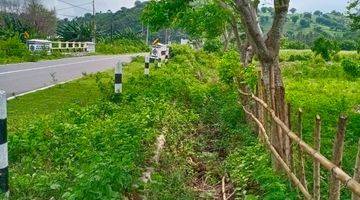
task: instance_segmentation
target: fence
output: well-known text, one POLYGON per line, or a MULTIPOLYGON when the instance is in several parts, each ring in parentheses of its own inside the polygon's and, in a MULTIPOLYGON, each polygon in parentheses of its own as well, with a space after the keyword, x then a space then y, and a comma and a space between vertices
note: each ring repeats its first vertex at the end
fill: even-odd
POLYGON ((360 200, 360 139, 359 144, 357 158, 355 165, 355 170, 353 178, 341 169, 341 164, 344 146, 344 140, 347 118, 344 116, 340 116, 335 141, 333 145, 333 157, 331 161, 320 153, 321 139, 320 135, 321 131, 321 120, 320 116, 316 116, 315 120, 314 137, 314 148, 302 140, 302 110, 298 109, 297 118, 298 133, 291 132, 290 113, 291 107, 288 103, 287 109, 282 114, 288 117, 283 122, 275 112, 262 98, 263 85, 261 79, 258 82, 258 96, 251 93, 247 93, 239 89, 240 94, 254 101, 257 109, 256 115, 244 104, 243 109, 248 116, 254 121, 258 128, 260 140, 267 146, 275 160, 277 160, 280 166, 285 172, 295 187, 300 190, 306 199, 320 199, 320 165, 330 172, 330 186, 329 199, 334 200, 340 199, 340 183, 343 183, 352 193, 352 200, 360 200), (312 158, 313 166, 313 191, 311 194, 307 186, 307 182, 305 174, 305 159, 303 153, 307 154, 312 158), (278 146, 282 148, 276 148, 269 136, 266 127, 278 127, 282 144, 278 146), (292 144, 298 145, 297 149, 300 161, 294 164, 292 144), (296 174, 295 169, 300 169, 296 174), (266 118, 269 123, 270 125, 266 123, 266 118), (293 166, 296 164, 300 166, 293 166))

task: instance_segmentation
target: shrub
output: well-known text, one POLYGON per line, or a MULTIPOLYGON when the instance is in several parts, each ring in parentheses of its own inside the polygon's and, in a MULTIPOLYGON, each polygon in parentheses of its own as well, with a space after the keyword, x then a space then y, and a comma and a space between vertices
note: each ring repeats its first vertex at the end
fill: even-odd
POLYGON ((333 56, 339 52, 340 50, 339 46, 337 43, 337 42, 326 39, 322 37, 317 39, 316 39, 312 48, 312 50, 315 54, 316 55, 321 55, 321 57, 327 61, 329 61, 331 58, 333 56))
POLYGON ((112 43, 107 41, 103 42, 101 42, 96 46, 96 50, 98 53, 107 54, 120 54, 125 53, 140 52, 144 52, 149 51, 149 49, 147 45, 143 42, 139 40, 123 39, 118 39, 112 42, 112 43))
POLYGON ((238 53, 234 51, 230 51, 223 55, 223 56, 220 63, 219 72, 220 80, 225 83, 228 84, 232 84, 233 82, 234 77, 236 77, 239 73, 240 68, 239 55, 238 53))
POLYGON ((210 39, 206 40, 203 47, 204 51, 209 52, 220 52, 222 45, 219 39, 210 39))
POLYGON ((352 40, 345 40, 341 42, 340 45, 341 50, 349 50, 347 51, 357 50, 357 46, 358 46, 357 42, 352 40))
POLYGON ((9 38, 6 40, 0 41, 0 55, 3 57, 25 57, 30 55, 30 53, 25 44, 21 42, 21 41, 17 36, 9 38))
POLYGON ((306 28, 310 27, 310 21, 306 19, 301 19, 300 22, 300 24, 302 28, 306 28))
POLYGON ((360 62, 356 62, 350 59, 344 59, 341 64, 345 73, 350 76, 356 78, 356 77, 360 77, 360 62))
POLYGON ((285 38, 281 40, 281 44, 280 44, 282 49, 307 49, 308 47, 307 45, 300 41, 294 40, 290 40, 286 38, 285 38))

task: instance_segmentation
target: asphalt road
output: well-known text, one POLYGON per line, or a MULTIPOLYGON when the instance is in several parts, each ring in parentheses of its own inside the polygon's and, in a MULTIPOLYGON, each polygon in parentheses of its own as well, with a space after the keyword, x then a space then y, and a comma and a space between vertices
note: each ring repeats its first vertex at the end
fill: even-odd
POLYGON ((117 62, 130 62, 133 56, 140 55, 142 54, 129 54, 127 55, 101 56, 91 56, 67 58, 55 60, 30 63, 22 63, 16 64, 0 65, 0 90, 6 91, 8 97, 25 93, 49 86, 81 77, 83 73, 89 74, 113 68, 117 62), (57 82, 53 82, 55 78, 57 82))

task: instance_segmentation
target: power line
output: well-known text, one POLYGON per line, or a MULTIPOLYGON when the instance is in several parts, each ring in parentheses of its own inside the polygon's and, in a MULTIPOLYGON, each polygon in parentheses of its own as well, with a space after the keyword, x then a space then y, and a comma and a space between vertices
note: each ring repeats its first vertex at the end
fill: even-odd
MULTIPOLYGON (((70 9, 74 7, 73 5, 72 7, 68 7, 57 9, 56 8, 57 11, 62 10, 70 9)), ((87 3, 76 5, 77 6, 91 5, 92 3, 93 2, 89 2, 87 3)))
POLYGON ((56 0, 58 1, 72 6, 78 8, 91 12, 93 11, 82 7, 80 7, 80 6, 69 3, 62 0, 56 0))

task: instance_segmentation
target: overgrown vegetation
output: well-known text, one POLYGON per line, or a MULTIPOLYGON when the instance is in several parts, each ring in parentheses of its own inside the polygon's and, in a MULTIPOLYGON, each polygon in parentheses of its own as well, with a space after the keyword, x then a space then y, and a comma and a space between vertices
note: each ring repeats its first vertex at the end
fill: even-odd
POLYGON ((50 56, 47 51, 42 51, 31 53, 28 49, 26 45, 16 36, 9 38, 5 40, 0 40, 0 64, 14 63, 21 62, 33 62, 38 61, 44 59, 55 59, 64 57, 64 55, 63 55, 58 52, 53 52, 50 56))
MULTIPOLYGON (((160 196, 166 199, 188 199, 211 198, 221 194, 218 186, 222 176, 227 176, 233 192, 237 187, 236 196, 256 196, 260 198, 272 198, 274 189, 281 196, 295 197, 286 182, 275 173, 271 173, 261 176, 258 172, 264 170, 271 171, 267 152, 250 148, 257 140, 244 125, 244 115, 237 103, 237 92, 233 86, 220 82, 218 75, 220 57, 203 52, 195 52, 189 48, 174 46, 174 58, 165 66, 159 69, 151 69, 151 76, 147 78, 143 76, 143 58, 138 59, 125 68, 124 93, 120 96, 113 96, 112 72, 86 76, 86 79, 93 79, 93 87, 99 87, 100 97, 91 96, 96 102, 86 105, 74 103, 48 114, 36 118, 20 129, 14 129, 11 120, 9 138, 10 142, 11 184, 13 198, 20 199, 62 198, 67 199, 104 199, 139 196, 144 195, 150 198, 160 196), (163 132, 166 137, 166 146, 150 183, 145 185, 139 179, 141 174, 150 163, 155 137, 163 132), (259 156, 259 163, 254 166, 251 157, 237 157, 242 153, 245 146, 248 151, 259 156), (239 162, 243 163, 244 171, 234 165, 239 162)), ((21 102, 24 97, 16 100, 21 102)), ((66 88, 67 84, 60 87, 66 88)), ((11 115, 17 115, 13 111, 11 115)))
MULTIPOLYGON (((297 108, 302 108, 304 111, 304 139, 308 144, 313 144, 313 136, 315 117, 318 113, 322 120, 321 137, 321 153, 332 159, 332 147, 337 128, 337 121, 340 114, 344 114, 348 116, 343 161, 343 168, 349 175, 353 174, 354 161, 356 155, 360 129, 360 114, 359 112, 360 98, 358 91, 360 90, 360 79, 354 75, 358 73, 358 63, 354 60, 358 60, 356 53, 350 54, 351 55, 342 53, 340 61, 326 62, 318 62, 317 58, 304 61, 286 62, 283 63, 283 70, 284 78, 286 83, 287 99, 292 105, 293 123, 294 130, 297 131, 296 126, 296 117, 297 108)), ((328 192, 328 179, 324 178, 321 183, 322 187, 322 196, 327 198, 328 192)), ((312 165, 310 159, 307 164, 307 172, 308 180, 312 180, 312 165)), ((343 194, 342 198, 346 199, 350 198, 348 190, 342 189, 343 194)), ((326 177, 330 176, 328 172, 322 171, 322 176, 326 177)))

